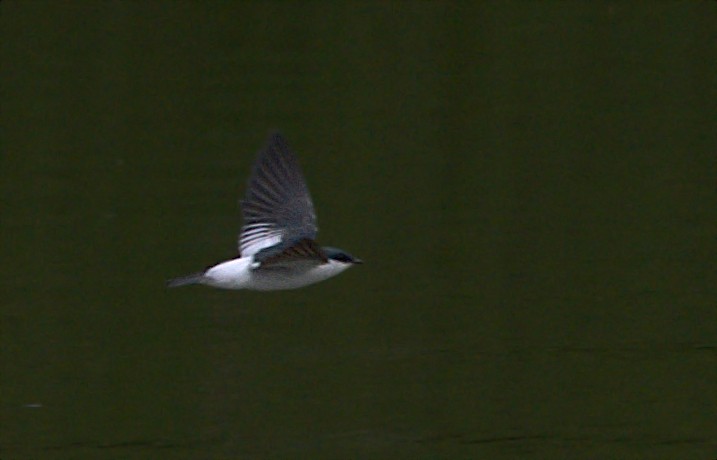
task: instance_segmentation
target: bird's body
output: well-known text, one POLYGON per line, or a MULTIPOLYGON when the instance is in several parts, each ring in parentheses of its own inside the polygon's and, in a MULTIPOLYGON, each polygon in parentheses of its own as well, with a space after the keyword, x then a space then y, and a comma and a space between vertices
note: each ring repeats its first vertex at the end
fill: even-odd
POLYGON ((192 284, 201 284, 224 289, 280 290, 297 288, 316 283, 337 275, 353 265, 362 262, 341 250, 329 247, 319 247, 314 239, 318 230, 312 201, 295 157, 285 140, 277 133, 270 137, 266 146, 259 154, 242 205, 244 224, 239 239, 240 257, 211 266, 201 272, 170 280, 167 286, 174 287, 192 284))
POLYGON ((348 268, 349 264, 330 260, 328 263, 318 264, 307 262, 298 262, 290 267, 282 267, 278 266, 254 271, 251 266, 253 262, 251 257, 244 257, 223 262, 210 268, 202 274, 199 283, 218 288, 231 289, 278 290, 299 288, 325 280, 340 273, 348 268))

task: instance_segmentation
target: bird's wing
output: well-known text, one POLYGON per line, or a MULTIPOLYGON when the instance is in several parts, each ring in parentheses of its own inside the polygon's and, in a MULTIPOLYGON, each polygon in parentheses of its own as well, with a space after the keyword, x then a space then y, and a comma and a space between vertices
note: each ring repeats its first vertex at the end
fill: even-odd
POLYGON ((265 268, 275 266, 284 266, 299 263, 306 263, 314 265, 318 265, 328 262, 328 258, 321 248, 312 239, 304 238, 297 241, 280 243, 274 246, 266 248, 260 251, 254 256, 256 261, 260 263, 259 268, 265 268))
POLYGON ((259 153, 249 180, 245 197, 241 202, 243 218, 243 225, 239 238, 239 250, 242 257, 256 254, 262 250, 284 242, 297 241, 305 238, 314 239, 318 230, 313 204, 296 157, 285 140, 278 132, 271 135, 263 149, 259 153))

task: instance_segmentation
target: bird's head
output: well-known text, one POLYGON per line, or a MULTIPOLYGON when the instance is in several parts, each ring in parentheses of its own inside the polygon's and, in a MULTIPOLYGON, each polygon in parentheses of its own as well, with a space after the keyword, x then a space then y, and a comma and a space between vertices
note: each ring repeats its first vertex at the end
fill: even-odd
POLYGON ((325 253, 329 260, 331 260, 346 264, 361 264, 364 262, 362 260, 354 257, 347 252, 337 248, 329 247, 322 247, 323 252, 325 253))

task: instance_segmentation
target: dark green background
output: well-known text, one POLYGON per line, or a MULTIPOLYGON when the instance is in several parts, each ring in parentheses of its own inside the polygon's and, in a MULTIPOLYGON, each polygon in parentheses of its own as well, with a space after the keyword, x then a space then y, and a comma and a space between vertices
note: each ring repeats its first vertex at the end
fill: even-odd
POLYGON ((61 2, 2 1, 0 9, 2 131, 0 456, 4 459, 353 459, 716 458, 717 452, 717 5, 713 2, 461 2, 61 2), (239 198, 255 155, 270 130, 279 128, 300 156, 319 216, 321 243, 344 248, 367 262, 332 280, 302 290, 268 293, 190 288, 166 291, 163 281, 235 254, 239 198))

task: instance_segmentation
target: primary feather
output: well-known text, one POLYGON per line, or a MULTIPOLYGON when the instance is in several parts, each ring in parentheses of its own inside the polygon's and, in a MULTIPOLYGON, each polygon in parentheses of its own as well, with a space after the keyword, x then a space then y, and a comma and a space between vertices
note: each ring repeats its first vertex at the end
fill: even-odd
POLYGON ((314 239, 318 231, 313 203, 296 157, 285 140, 278 132, 271 135, 265 146, 259 153, 252 173, 249 180, 245 197, 241 203, 244 224, 239 237, 239 250, 242 257, 253 255, 266 248, 288 241, 298 241, 305 238, 314 239))

